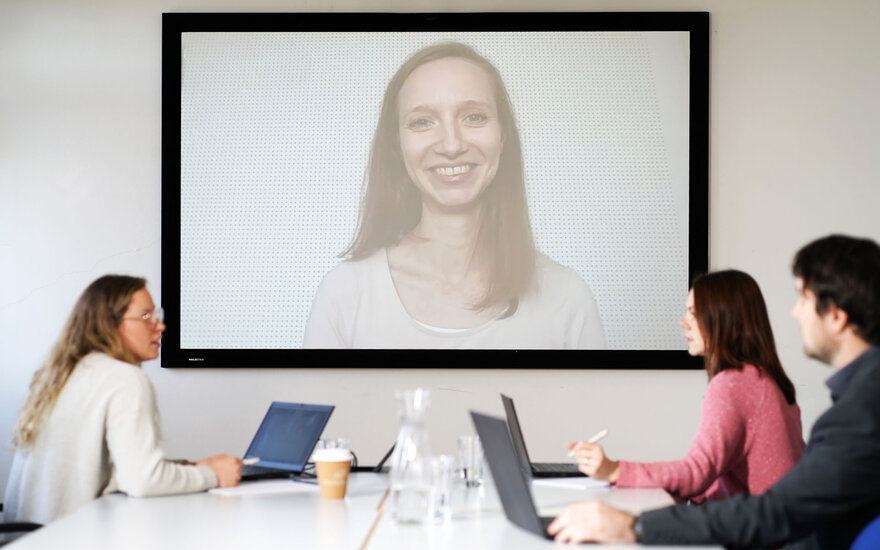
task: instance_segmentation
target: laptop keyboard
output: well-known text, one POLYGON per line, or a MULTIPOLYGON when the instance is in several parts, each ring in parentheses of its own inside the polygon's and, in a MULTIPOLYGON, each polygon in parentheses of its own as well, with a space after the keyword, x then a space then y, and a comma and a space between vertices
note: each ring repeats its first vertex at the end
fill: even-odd
POLYGON ((533 473, 550 474, 554 473, 567 474, 579 473, 579 471, 576 464, 572 463, 532 463, 532 469, 533 473))
POLYGON ((248 465, 246 466, 242 466, 241 472, 242 478, 274 477, 280 477, 278 478, 288 477, 291 473, 274 468, 263 467, 255 465, 248 465))

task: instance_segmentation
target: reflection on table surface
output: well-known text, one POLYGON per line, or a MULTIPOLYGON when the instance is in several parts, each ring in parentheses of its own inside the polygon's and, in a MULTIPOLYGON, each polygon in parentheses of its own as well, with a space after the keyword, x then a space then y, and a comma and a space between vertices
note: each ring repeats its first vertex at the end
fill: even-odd
MULTIPOLYGON (((388 474, 358 473, 351 475, 346 499, 336 501, 322 500, 316 490, 262 493, 253 485, 266 482, 252 481, 242 495, 222 495, 210 493, 148 498, 131 498, 120 494, 108 495, 57 521, 6 546, 13 550, 57 548, 76 549, 132 549, 185 548, 239 549, 247 547, 329 549, 360 549, 368 537, 366 550, 427 548, 467 550, 551 548, 554 544, 518 528, 506 520, 490 478, 483 487, 469 488, 457 482, 453 491, 451 520, 423 525, 400 525, 393 520, 389 511, 379 516, 377 508, 388 486, 388 474)), ((672 504, 672 499, 661 489, 571 488, 535 484, 532 491, 542 514, 552 515, 571 502, 588 499, 600 499, 633 512, 672 504)))

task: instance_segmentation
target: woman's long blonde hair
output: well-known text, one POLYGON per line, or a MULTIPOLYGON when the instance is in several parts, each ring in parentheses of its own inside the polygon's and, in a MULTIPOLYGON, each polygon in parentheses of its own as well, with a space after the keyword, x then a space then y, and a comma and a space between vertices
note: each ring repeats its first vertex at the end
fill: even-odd
POLYGON ((44 365, 35 373, 31 382, 29 394, 19 414, 13 437, 13 444, 20 449, 28 447, 33 443, 40 428, 52 410, 60 393, 72 372, 81 359, 92 352, 99 351, 119 360, 134 364, 140 363, 132 352, 128 349, 119 335, 118 328, 135 292, 146 287, 146 279, 120 275, 106 275, 92 282, 79 298, 57 342, 44 365))

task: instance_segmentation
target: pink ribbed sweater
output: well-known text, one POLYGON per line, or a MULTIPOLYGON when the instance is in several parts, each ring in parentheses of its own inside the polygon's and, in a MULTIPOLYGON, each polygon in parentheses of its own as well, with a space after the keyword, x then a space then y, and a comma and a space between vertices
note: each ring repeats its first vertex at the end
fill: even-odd
POLYGON ((773 380, 754 366, 746 365, 742 370, 728 369, 718 374, 710 381, 703 401, 702 414, 697 433, 685 458, 677 461, 646 463, 620 461, 620 474, 616 485, 620 487, 661 487, 675 495, 696 501, 721 499, 737 493, 759 494, 765 491, 787 472, 800 458, 804 449, 799 406, 789 405, 773 380))

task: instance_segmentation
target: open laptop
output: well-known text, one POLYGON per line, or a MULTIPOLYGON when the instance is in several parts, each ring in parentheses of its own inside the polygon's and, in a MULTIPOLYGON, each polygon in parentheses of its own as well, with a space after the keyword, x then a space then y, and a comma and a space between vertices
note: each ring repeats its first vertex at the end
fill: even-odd
POLYGON ((262 422, 244 456, 245 459, 259 457, 257 464, 242 466, 242 480, 272 477, 288 477, 293 474, 302 473, 316 445, 335 406, 294 403, 272 402, 262 422))
POLYGON ((385 465, 392 453, 396 445, 396 441, 382 458, 378 464, 374 466, 368 465, 358 465, 356 459, 354 464, 351 468, 351 472, 364 472, 385 473, 390 471, 390 467, 385 465))
POLYGON ((539 516, 530 490, 530 479, 522 469, 509 434, 507 423, 502 419, 471 411, 471 416, 481 442, 486 460, 489 466, 495 486, 505 514, 508 520, 520 527, 544 538, 552 538, 545 529, 554 518, 539 516))
POLYGON ((512 398, 501 394, 511 438, 517 456, 524 471, 533 477, 570 477, 583 476, 584 474, 579 471, 575 463, 534 463, 530 461, 526 446, 512 398))

